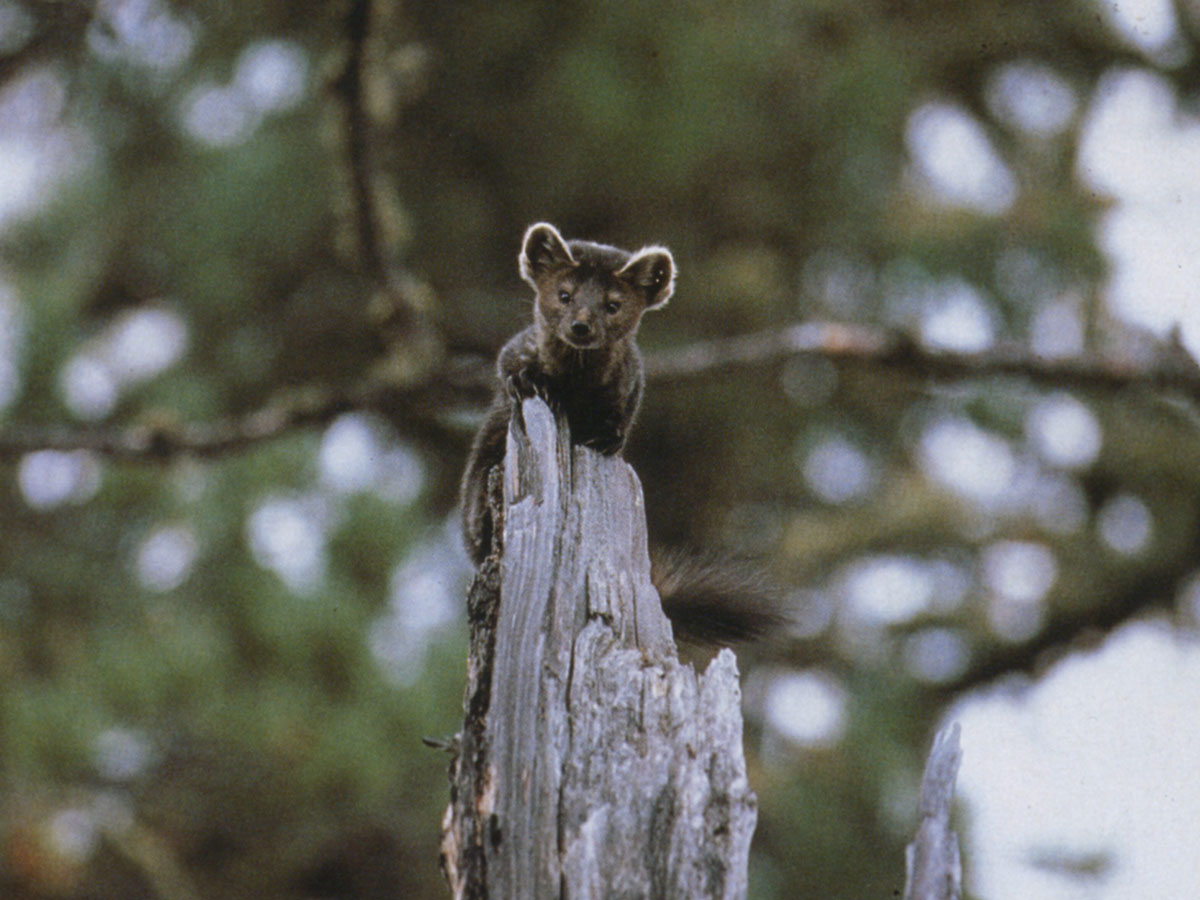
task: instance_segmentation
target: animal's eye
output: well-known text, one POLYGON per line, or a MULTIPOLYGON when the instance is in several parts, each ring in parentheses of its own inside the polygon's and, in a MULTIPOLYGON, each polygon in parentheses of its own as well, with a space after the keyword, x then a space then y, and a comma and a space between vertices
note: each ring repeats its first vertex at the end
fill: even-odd
POLYGON ((565 289, 558 292, 558 298, 561 303, 566 304, 571 301, 571 293, 565 289))
POLYGON ((607 301, 604 305, 604 311, 609 315, 615 315, 621 309, 621 303, 616 301, 607 301))

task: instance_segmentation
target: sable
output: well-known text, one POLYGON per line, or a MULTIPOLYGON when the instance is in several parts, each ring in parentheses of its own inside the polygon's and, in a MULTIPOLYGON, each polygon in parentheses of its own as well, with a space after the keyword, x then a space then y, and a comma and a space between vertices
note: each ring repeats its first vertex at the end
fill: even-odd
MULTIPOLYGON (((462 482, 461 503, 464 540, 470 557, 479 566, 491 551, 499 530, 492 511, 502 508, 502 498, 490 495, 488 473, 503 461, 508 424, 522 399, 538 396, 567 421, 572 444, 589 447, 608 456, 622 452, 640 406, 644 384, 643 363, 635 338, 643 313, 664 306, 674 293, 676 269, 670 250, 655 244, 633 252, 589 241, 564 239, 553 225, 538 222, 526 231, 518 258, 520 276, 534 289, 534 322, 504 344, 497 361, 498 385, 489 411, 473 443, 462 482)), ((651 578, 680 637, 704 643, 724 643, 761 637, 784 621, 774 594, 754 569, 714 557, 656 553, 651 578)))

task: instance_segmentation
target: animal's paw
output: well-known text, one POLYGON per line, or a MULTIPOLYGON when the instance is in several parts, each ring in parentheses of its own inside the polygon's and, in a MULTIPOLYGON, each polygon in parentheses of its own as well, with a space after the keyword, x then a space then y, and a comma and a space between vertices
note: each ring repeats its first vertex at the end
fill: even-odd
POLYGON ((508 378, 507 383, 507 389, 510 396, 517 402, 524 399, 535 397, 542 399, 553 410, 557 410, 558 406, 551 393, 548 380, 539 368, 531 366, 522 368, 508 378))
POLYGON ((607 431, 583 441, 581 444, 604 455, 614 455, 620 452, 624 444, 624 435, 616 431, 607 431))

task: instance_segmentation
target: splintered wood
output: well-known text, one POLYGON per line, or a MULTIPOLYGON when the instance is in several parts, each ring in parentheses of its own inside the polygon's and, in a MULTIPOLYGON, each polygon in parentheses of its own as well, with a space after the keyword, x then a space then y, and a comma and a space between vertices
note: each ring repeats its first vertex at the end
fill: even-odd
POLYGON ((756 801, 746 779, 736 659, 722 650, 701 677, 678 661, 668 622, 650 581, 643 499, 638 478, 623 460, 573 446, 543 401, 526 399, 509 432, 504 478, 503 543, 481 568, 468 598, 472 629, 464 726, 451 772, 451 801, 443 825, 442 865, 455 898, 690 898, 745 897, 749 846, 756 818, 756 801))

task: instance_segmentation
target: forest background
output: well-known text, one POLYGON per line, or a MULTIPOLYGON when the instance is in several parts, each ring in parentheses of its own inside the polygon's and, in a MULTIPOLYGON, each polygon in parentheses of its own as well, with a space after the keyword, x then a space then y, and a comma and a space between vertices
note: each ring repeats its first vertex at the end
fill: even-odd
POLYGON ((752 898, 892 897, 901 887, 921 762, 934 728, 948 716, 963 722, 962 818, 969 892, 978 898, 1185 896, 1200 879, 1189 842, 1200 806, 1192 760, 1200 689, 1200 436, 1197 432, 1200 254, 1200 6, 1190 0, 677 2, 221 2, 0 0, 0 893, 9 898, 432 898, 445 896, 436 861, 447 757, 420 741, 452 735, 462 714, 466 565, 454 524, 457 481, 497 347, 531 315, 514 259, 525 226, 550 219, 569 237, 671 247, 680 271, 676 298, 643 323, 650 383, 627 455, 641 477, 656 541, 756 557, 785 589, 796 621, 788 631, 742 653, 749 764, 761 811, 751 862, 752 898))

